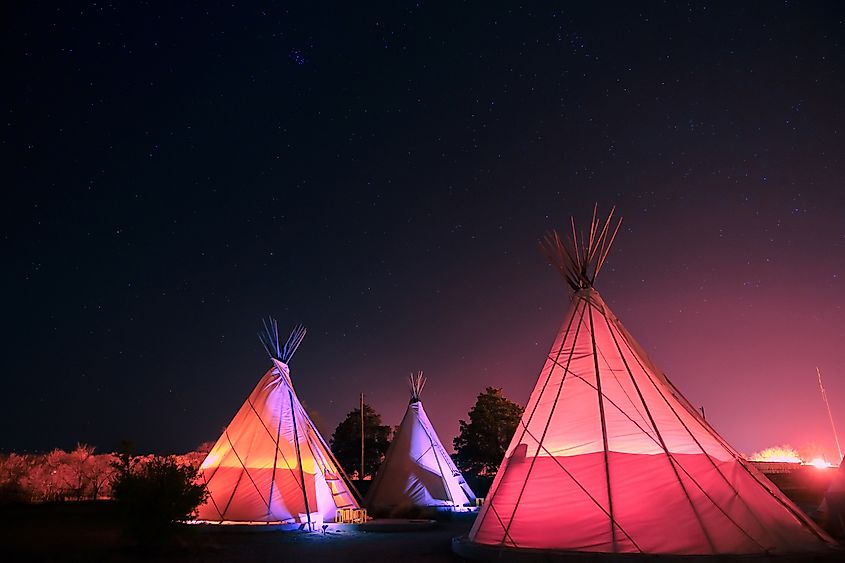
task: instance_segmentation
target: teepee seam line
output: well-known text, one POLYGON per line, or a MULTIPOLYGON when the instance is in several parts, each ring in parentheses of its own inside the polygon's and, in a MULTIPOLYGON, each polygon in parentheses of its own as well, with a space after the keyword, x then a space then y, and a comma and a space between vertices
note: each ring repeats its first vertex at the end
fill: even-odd
MULTIPOLYGON (((712 552, 717 553, 715 545, 711 536, 705 525, 703 520, 679 474, 675 462, 674 457, 669 450, 653 417, 646 401, 637 383, 613 331, 609 321, 606 316, 604 318, 610 334, 613 340, 623 364, 638 395, 661 446, 664 451, 675 476, 693 512, 710 547, 712 552)), ((697 486, 701 486, 689 475, 688 476, 697 486)))
POLYGON ((235 486, 233 487, 231 496, 228 501, 224 510, 224 515, 227 511, 233 499, 244 474, 247 476, 261 499, 266 505, 266 500, 247 469, 246 466, 237 452, 228 434, 228 428, 224 433, 232 451, 241 465, 242 471, 235 486))
MULTIPOLYGON (((306 419, 304 424, 305 426, 305 443, 312 457, 316 466, 320 470, 324 480, 325 480, 326 468, 327 467, 322 456, 316 454, 312 445, 313 434, 311 431, 311 423, 310 419, 306 419)), ((332 492, 332 500, 336 508, 340 508, 335 499, 337 495, 332 492)), ((316 510, 320 513, 320 508, 318 502, 319 498, 315 498, 316 510)), ((302 412, 300 414, 306 415, 305 410, 299 403, 302 412)), ((315 480, 315 495, 317 487, 316 480, 315 480)))
MULTIPOLYGON (((208 497, 211 501, 215 508, 222 521, 223 517, 223 513, 220 510, 210 491, 208 491, 208 497)), ((210 479, 206 479, 204 471, 202 474, 204 483, 206 486, 206 491, 208 486, 210 479)))
POLYGON ((317 439, 320 446, 320 451, 323 452, 325 458, 329 460, 337 470, 339 478, 344 485, 352 500, 361 500, 362 496, 344 470, 323 438, 308 414, 303 407, 303 413, 309 428, 314 430, 313 434, 317 439))
POLYGON ((293 393, 292 389, 288 389, 289 399, 291 410, 291 417, 293 425, 294 435, 294 443, 297 455, 297 459, 301 482, 302 491, 309 529, 311 532, 311 513, 308 501, 307 490, 304 474, 304 469, 302 463, 302 459, 296 422, 296 414, 293 402, 293 393))
MULTIPOLYGON (((524 429, 519 439, 516 439, 516 432, 510 444, 519 444, 524 437, 527 429, 538 409, 543 395, 554 371, 554 362, 550 368, 543 386, 539 394, 529 417, 527 423, 523 423, 524 429)), ((561 340, 561 344, 558 350, 558 357, 563 351, 574 320, 577 314, 577 309, 570 318, 561 340)), ((501 479, 495 478, 489 494, 491 506, 497 494, 501 479)), ((482 513, 480 516, 479 529, 487 515, 486 507, 482 507, 482 513)), ((507 451, 500 465, 507 459, 507 451)), ((574 353, 574 344, 570 353, 574 353)), ((580 307, 580 304, 575 307, 580 307)), ((579 318, 579 323, 582 321, 579 318)), ((522 424, 522 419, 519 420, 522 424)), ((498 470, 497 475, 498 478, 498 470)))
MULTIPOLYGON (((221 515, 221 518, 224 518, 233 500, 244 475, 246 473, 248 478, 252 480, 250 475, 246 472, 246 468, 236 449, 232 440, 228 433, 228 425, 224 430, 224 435, 230 447, 230 451, 234 454, 242 469, 232 489, 232 492, 228 499, 221 515)), ((254 443, 255 439, 254 433, 251 437, 252 439, 250 446, 254 443)), ((253 481, 253 486, 258 490, 253 481)))
POLYGON ((441 481, 443 485, 450 502, 455 506, 455 502, 448 484, 444 478, 443 470, 434 441, 423 423, 421 426, 426 435, 429 440, 429 448, 434 454, 435 459, 441 477, 441 481))
MULTIPOLYGON (((762 530, 768 535, 767 529, 757 516, 756 511, 751 508, 730 481, 715 463, 709 454, 678 413, 649 372, 639 361, 636 354, 628 347, 641 369, 670 410, 687 433, 708 460, 717 473, 734 493, 734 496, 740 500, 748 512, 762 530)), ((719 505, 687 471, 680 462, 677 462, 679 466, 690 479, 707 497, 720 512, 744 534, 761 548, 765 550, 762 544, 745 530, 728 515, 724 508, 719 505)), ((715 438, 720 445, 736 460, 739 456, 721 440, 716 432, 709 425, 702 427, 710 436, 715 438)), ((761 486, 763 484, 757 481, 761 486)))
MULTIPOLYGON (((555 396, 555 400, 544 427, 543 433, 539 440, 531 434, 540 448, 550 425, 554 412, 556 406, 566 379, 568 368, 575 350, 574 342, 577 341, 577 337, 583 320, 585 305, 584 310, 582 310, 573 340, 573 344, 570 348, 567 364, 562 377, 555 396)), ((519 494, 517 497, 506 528, 504 533, 508 534, 511 525, 518 509, 523 494, 525 490, 532 471, 536 462, 537 457, 536 452, 527 471, 519 494)), ((554 367, 549 369, 549 374, 543 390, 537 400, 536 406, 539 406, 542 395, 554 371, 554 367)), ((562 340, 560 352, 561 353, 568 337, 571 326, 571 322, 562 340)), ((528 431, 528 425, 526 422, 521 438, 519 443, 528 431)), ((575 316, 573 313, 573 321, 575 316)), ((553 361, 553 365, 557 363, 553 361)))
POLYGON ((243 477, 243 470, 232 488, 232 491, 225 505, 221 514, 221 518, 225 520, 225 515, 228 511, 230 505, 233 500, 241 481, 243 477))
MULTIPOLYGON (((674 460, 683 471, 690 479, 707 497, 716 508, 721 512, 743 533, 762 548, 762 545, 744 530, 735 522, 731 518, 720 505, 713 500, 695 480, 686 470, 678 460, 674 460)), ((660 446, 659 442, 653 436, 640 426, 638 422, 633 419, 610 398, 603 394, 602 395, 607 402, 625 416, 635 425, 640 429, 642 433, 649 437, 656 445, 660 446)), ((598 391, 597 386, 593 385, 582 376, 571 372, 573 376, 582 381, 587 385, 598 391)), ((719 474, 723 477, 734 492, 736 497, 740 495, 732 485, 721 473, 719 474)), ((685 428, 687 431, 696 442, 702 450, 703 453, 709 458, 703 448, 698 442, 696 438, 691 434, 689 430, 685 428)), ((756 519, 756 515, 753 514, 750 508, 746 504, 747 509, 756 519)), ((621 527, 617 521, 617 526, 621 528, 621 527)), ((673 410, 673 414, 678 415, 673 410)), ((548 455, 552 455, 550 451, 548 455)), ((681 423, 683 425, 682 420, 681 423)), ((743 502, 745 504, 744 499, 743 502)))
POLYGON ((647 424, 646 417, 639 409, 632 398, 619 381, 619 379, 616 375, 616 371, 624 372, 624 370, 615 370, 611 367, 610 362, 606 355, 599 350, 598 351, 604 363, 604 364, 613 375, 620 389, 625 397, 629 402, 634 410, 641 419, 643 423, 647 424))
MULTIPOLYGON (((422 459, 422 457, 430 451, 434 451, 433 447, 430 445, 422 454, 414 459, 414 462, 417 463, 422 459)), ((436 454, 435 452, 435 456, 436 458, 436 454)))
POLYGON ((601 377, 598 362, 598 357, 595 338, 595 333, 592 308, 589 308, 589 328, 593 355, 596 384, 603 443, 603 456, 605 464, 605 472, 608 502, 609 515, 611 530, 611 540, 614 553, 618 552, 618 548, 616 536, 616 521, 613 510, 613 502, 608 454, 608 439, 602 389, 601 388, 601 377))
MULTIPOLYGON (((660 445, 656 438, 647 431, 635 420, 627 413, 612 399, 603 393, 602 394, 603 398, 620 413, 626 417, 632 423, 644 434, 652 440, 656 445, 660 445)), ((590 382, 582 376, 570 371, 570 374, 577 379, 581 381, 592 389, 598 391, 598 387, 590 382)))
MULTIPOLYGON (((259 413, 251 401, 248 398, 247 402, 255 415, 258 419, 265 431, 272 440, 273 438, 272 433, 269 429, 259 413)), ((281 454, 283 460, 295 482, 297 482, 297 477, 294 471, 290 466, 289 462, 283 451, 277 446, 280 442, 276 446, 279 454, 281 454)), ((280 414, 280 423, 281 421, 281 412, 280 414)), ((283 403, 283 397, 282 400, 283 403)))
POLYGON ((211 479, 216 475, 218 468, 219 470, 220 465, 219 464, 215 466, 211 472, 211 476, 210 474, 206 479, 205 472, 206 474, 206 469, 202 469, 204 480, 205 478, 206 484, 210 483, 211 479))
MULTIPOLYGON (((275 486, 275 477, 279 452, 279 448, 281 433, 282 418, 280 415, 279 417, 274 448, 274 457, 267 505, 267 513, 268 519, 272 514, 271 504, 272 504, 273 493, 275 486)), ((280 402, 280 407, 283 400, 283 396, 280 402)), ((285 462, 287 466, 286 459, 285 462)))
MULTIPOLYGON (((377 498, 376 493, 380 490, 378 486, 384 476, 388 471, 388 467, 392 466, 392 460, 391 453, 395 448, 397 443, 395 435, 389 445, 384 460, 378 469, 374 478, 371 483, 367 494, 368 504, 373 502, 377 498)), ((407 408, 399 427, 401 429, 405 423, 406 418, 409 416, 410 410, 407 408)))
MULTIPOLYGON (((567 366, 553 360, 554 364, 563 369, 563 376, 555 398, 554 404, 544 429, 544 435, 539 439, 529 430, 527 424, 520 421, 524 428, 523 437, 527 434, 538 443, 538 448, 546 452, 549 456, 584 493, 609 519, 631 543, 638 551, 642 552, 642 550, 630 534, 623 528, 591 493, 568 471, 557 457, 553 455, 543 443, 547 431, 550 424, 567 376, 570 374, 590 384, 569 369, 568 364, 574 356, 574 343, 577 339, 583 319, 585 313, 590 306, 589 301, 585 300, 585 306, 581 313, 573 340, 573 345, 570 350, 567 366)), ((537 457, 535 454, 528 471, 519 496, 516 502, 508 526, 504 529, 509 537, 509 530, 512 523, 522 495, 537 457)))
MULTIPOLYGON (((564 331, 560 346, 554 359, 550 353, 546 357, 553 362, 553 364, 558 364, 557 360, 563 352, 569 334, 577 313, 577 310, 570 318, 566 330, 564 331)), ((533 418, 536 413, 549 382, 554 372, 554 365, 551 366, 549 370, 548 374, 539 395, 526 424, 526 427, 530 424, 533 418)), ((570 355, 574 353, 574 338, 571 352, 570 350, 570 355)), ((583 310, 579 319, 579 326, 583 316, 583 310)))
MULTIPOLYGON (((578 487, 608 518, 610 518, 610 514, 600 501, 593 496, 565 467, 559 459, 559 457, 554 455, 550 450, 544 446, 540 446, 541 449, 547 453, 549 458, 553 460, 558 466, 578 487)), ((617 527, 634 546, 642 553, 642 550, 633 538, 621 525, 617 523, 617 527)), ((537 438, 529 431, 529 434, 536 442, 537 438)))
MULTIPOLYGON (((817 537, 825 543, 829 543, 825 536, 819 533, 816 524, 800 511, 792 508, 791 503, 785 496, 781 498, 782 493, 774 491, 767 485, 760 480, 752 469, 747 463, 741 455, 737 452, 726 442, 719 435, 706 420, 699 420, 699 422, 735 460, 745 472, 785 509, 789 512, 791 516, 817 537)), ((756 515, 742 498, 734 488, 737 495, 756 519, 756 515)), ((714 463, 714 467, 727 482, 727 479, 714 463)), ((670 380, 670 385, 680 394, 670 380)), ((758 522, 765 530, 765 528, 758 518, 758 522)))
POLYGON ((504 522, 495 507, 491 502, 490 507, 500 524, 504 531, 504 534, 501 543, 503 546, 505 543, 505 538, 509 539, 512 544, 516 547, 518 547, 517 542, 513 539, 508 530, 509 526, 507 528, 504 523, 504 522))

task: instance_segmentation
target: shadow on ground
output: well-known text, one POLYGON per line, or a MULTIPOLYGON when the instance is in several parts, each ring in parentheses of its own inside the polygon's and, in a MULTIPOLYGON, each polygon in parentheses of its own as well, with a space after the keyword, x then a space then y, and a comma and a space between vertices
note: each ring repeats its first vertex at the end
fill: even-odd
POLYGON ((451 552, 451 538, 467 533, 472 524, 471 517, 439 522, 434 527, 417 531, 381 533, 355 531, 351 526, 341 531, 322 533, 263 531, 257 526, 254 530, 232 529, 216 526, 182 526, 175 537, 165 546, 152 550, 144 550, 134 546, 122 535, 112 503, 100 501, 95 503, 73 503, 26 505, 0 508, 0 540, 4 561, 43 562, 134 562, 139 561, 233 563, 280 561, 308 561, 312 563, 346 563, 392 561, 405 563, 442 562, 462 561, 451 552))

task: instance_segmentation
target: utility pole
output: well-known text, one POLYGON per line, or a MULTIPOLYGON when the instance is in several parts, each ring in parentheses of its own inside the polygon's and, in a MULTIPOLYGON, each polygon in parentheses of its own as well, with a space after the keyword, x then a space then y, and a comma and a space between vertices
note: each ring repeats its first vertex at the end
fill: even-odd
POLYGON ((827 397, 826 392, 823 386, 820 370, 817 366, 818 379, 822 397, 826 405, 830 423, 832 428, 837 449, 839 460, 843 460, 843 456, 835 426, 834 421, 827 397))
POLYGON ((360 470, 359 479, 362 480, 364 479, 364 436, 365 438, 364 429, 364 395, 363 391, 360 395, 360 404, 361 426, 361 449, 360 466, 360 470))

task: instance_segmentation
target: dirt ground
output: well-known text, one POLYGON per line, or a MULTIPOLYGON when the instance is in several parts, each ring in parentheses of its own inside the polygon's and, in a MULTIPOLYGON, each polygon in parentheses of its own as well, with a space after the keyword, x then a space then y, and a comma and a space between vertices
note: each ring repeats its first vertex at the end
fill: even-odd
POLYGON ((185 526, 170 545, 153 551, 141 551, 125 539, 115 521, 112 507, 68 503, 64 506, 22 507, 16 511, 2 510, 0 516, 0 562, 155 562, 262 563, 274 561, 321 563, 394 562, 421 563, 463 561, 451 552, 451 537, 467 533, 472 524, 472 518, 439 522, 432 528, 412 531, 383 533, 357 531, 348 525, 327 533, 285 532, 257 529, 246 531, 218 527, 185 526))
MULTIPOLYGON (((139 550, 123 535, 115 505, 109 501, 97 501, 7 506, 0 506, 0 562, 105 562, 128 563, 146 562, 263 563, 278 562, 341 563, 378 562, 423 563, 463 561, 451 552, 451 539, 469 532, 474 515, 459 516, 452 520, 438 522, 433 528, 411 531, 382 533, 358 531, 351 526, 342 526, 327 533, 285 532, 262 526, 251 527, 245 531, 239 527, 183 525, 168 546, 151 551, 139 550)), ((776 477, 778 486, 805 510, 815 509, 828 482, 820 482, 818 472, 806 471, 776 477)))

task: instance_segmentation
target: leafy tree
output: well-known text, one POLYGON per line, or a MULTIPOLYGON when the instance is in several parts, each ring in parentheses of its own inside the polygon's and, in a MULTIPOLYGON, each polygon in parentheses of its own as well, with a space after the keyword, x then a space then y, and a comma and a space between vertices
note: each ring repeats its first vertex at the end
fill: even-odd
MULTIPOLYGON (((360 471, 361 441, 361 408, 357 408, 347 414, 346 418, 337 426, 331 438, 331 448, 341 466, 349 473, 360 471)), ((364 403, 364 476, 374 476, 385 455, 391 441, 392 429, 389 425, 381 425, 381 416, 369 405, 364 403)))
POLYGON ((460 419, 460 431, 458 436, 454 438, 453 443, 455 450, 455 462, 461 471, 473 475, 491 475, 496 472, 520 420, 524 408, 505 397, 501 388, 487 387, 484 392, 478 395, 476 403, 469 412, 469 422, 460 419))
POLYGON ((200 482, 198 468, 178 462, 174 456, 154 457, 143 461, 133 457, 128 453, 120 453, 114 467, 116 472, 112 487, 113 497, 120 507, 129 533, 140 543, 150 545, 162 543, 169 538, 177 522, 193 518, 199 505, 205 501, 208 495, 205 485, 200 482))
POLYGON ((101 454, 93 456, 93 461, 88 470, 90 493, 90 498, 94 500, 101 498, 107 498, 111 496, 111 482, 115 474, 114 464, 116 460, 115 455, 110 454, 101 454))
POLYGON ((13 453, 7 456, 0 456, 0 496, 11 502, 16 500, 41 502, 48 501, 95 499, 109 495, 109 484, 114 472, 112 464, 115 458, 112 454, 95 454, 92 446, 80 444, 71 452, 55 449, 45 454, 30 454, 22 456, 13 453))
POLYGON ((76 447, 73 451, 63 454, 61 461, 64 469, 63 473, 65 497, 80 500, 90 495, 91 483, 95 447, 89 445, 78 443, 76 447))
POLYGON ((68 495, 70 476, 70 469, 66 462, 67 452, 57 448, 45 454, 37 456, 29 473, 28 478, 33 495, 33 500, 49 502, 64 500, 68 495))
POLYGON ((17 454, 11 453, 7 455, 0 454, 0 505, 28 502, 32 496, 32 492, 29 486, 27 478, 32 466, 31 456, 24 456, 17 454))
POLYGON ((61 456, 61 461, 64 496, 81 500, 85 498, 95 499, 103 493, 108 482, 113 475, 112 463, 115 459, 110 454, 100 455, 95 455, 95 447, 79 443, 74 450, 61 456))

